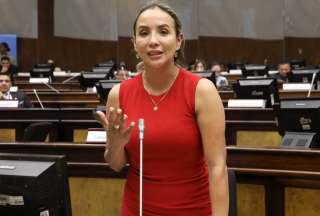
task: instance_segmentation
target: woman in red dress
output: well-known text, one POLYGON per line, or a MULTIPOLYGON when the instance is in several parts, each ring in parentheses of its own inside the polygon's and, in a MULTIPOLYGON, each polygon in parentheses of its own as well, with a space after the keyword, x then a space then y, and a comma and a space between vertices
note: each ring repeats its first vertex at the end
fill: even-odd
POLYGON ((175 12, 168 6, 161 3, 154 2, 147 5, 140 10, 134 23, 134 30, 133 43, 137 56, 144 62, 144 71, 132 79, 123 82, 112 89, 109 94, 107 104, 107 114, 99 113, 100 122, 106 129, 108 136, 104 158, 113 170, 120 171, 128 162, 130 166, 122 201, 121 216, 135 216, 139 214, 139 137, 138 129, 135 125, 139 118, 143 118, 145 123, 143 154, 143 216, 150 216, 162 215, 167 216, 228 216, 228 186, 226 161, 224 109, 217 91, 211 81, 199 78, 178 65, 177 61, 181 54, 184 40, 181 30, 181 24, 175 12))

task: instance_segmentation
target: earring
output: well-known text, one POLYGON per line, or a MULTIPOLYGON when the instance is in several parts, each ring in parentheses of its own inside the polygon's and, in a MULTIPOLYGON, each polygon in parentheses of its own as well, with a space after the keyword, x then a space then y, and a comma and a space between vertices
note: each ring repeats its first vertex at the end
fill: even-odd
POLYGON ((140 57, 136 52, 136 59, 140 59, 140 57))
POLYGON ((178 58, 179 55, 178 50, 177 50, 174 55, 174 58, 178 58))

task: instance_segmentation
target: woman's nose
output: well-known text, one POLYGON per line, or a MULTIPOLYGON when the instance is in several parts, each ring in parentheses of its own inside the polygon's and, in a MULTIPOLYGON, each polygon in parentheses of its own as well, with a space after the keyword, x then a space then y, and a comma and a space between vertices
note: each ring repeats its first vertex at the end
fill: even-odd
POLYGON ((150 38, 150 45, 156 45, 160 42, 158 42, 158 37, 156 33, 151 33, 150 38))

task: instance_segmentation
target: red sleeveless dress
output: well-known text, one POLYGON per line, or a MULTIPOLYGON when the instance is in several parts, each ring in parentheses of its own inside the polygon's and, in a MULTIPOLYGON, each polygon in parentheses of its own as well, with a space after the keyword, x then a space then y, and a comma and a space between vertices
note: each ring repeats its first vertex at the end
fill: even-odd
MULTIPOLYGON (((158 110, 154 111, 152 102, 148 94, 144 88, 141 74, 130 80, 124 81, 120 87, 120 106, 128 116, 128 123, 135 120, 136 124, 132 131, 129 143, 126 146, 130 165, 122 201, 121 216, 137 216, 139 212, 139 140, 137 123, 139 118, 143 118, 145 125, 143 149, 143 216, 207 216, 211 215, 211 208, 207 167, 205 162, 202 143, 199 129, 196 122, 195 109, 195 92, 197 84, 200 78, 185 70, 180 68, 178 76, 164 99, 158 105, 158 110)), ((155 102, 160 100, 162 96, 152 96, 155 102)))

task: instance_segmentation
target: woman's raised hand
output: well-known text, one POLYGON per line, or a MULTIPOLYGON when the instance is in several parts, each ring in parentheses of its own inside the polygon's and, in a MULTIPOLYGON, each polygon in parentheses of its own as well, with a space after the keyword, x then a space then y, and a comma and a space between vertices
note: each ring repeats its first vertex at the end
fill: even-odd
POLYGON ((121 109, 115 109, 114 107, 110 107, 108 112, 108 110, 107 110, 105 115, 103 112, 99 111, 96 112, 97 114, 96 118, 99 123, 105 128, 107 135, 108 144, 112 146, 123 146, 129 142, 130 135, 131 131, 135 124, 135 122, 131 122, 129 126, 127 127, 126 128, 126 124, 128 117, 126 114, 123 114, 121 109))

